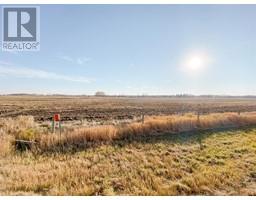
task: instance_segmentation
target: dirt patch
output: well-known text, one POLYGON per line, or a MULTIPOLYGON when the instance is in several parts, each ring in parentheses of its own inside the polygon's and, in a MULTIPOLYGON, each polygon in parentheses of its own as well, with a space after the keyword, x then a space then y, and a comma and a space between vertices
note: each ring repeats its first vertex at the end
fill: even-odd
POLYGON ((85 119, 89 121, 96 121, 117 120, 132 119, 139 116, 143 113, 146 115, 167 115, 176 113, 193 112, 200 110, 201 113, 218 112, 243 112, 256 110, 256 102, 254 98, 232 98, 188 97, 184 98, 170 97, 98 97, 76 96, 0 96, 0 117, 15 117, 19 115, 33 115, 37 121, 42 121, 51 120, 54 113, 60 113, 63 121, 71 121, 85 119))

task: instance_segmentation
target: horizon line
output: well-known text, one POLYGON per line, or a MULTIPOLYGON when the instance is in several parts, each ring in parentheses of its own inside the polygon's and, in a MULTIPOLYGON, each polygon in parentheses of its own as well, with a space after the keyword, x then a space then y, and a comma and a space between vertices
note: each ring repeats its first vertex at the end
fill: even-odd
POLYGON ((199 95, 193 94, 150 94, 107 94, 107 93, 99 95, 95 94, 73 94, 55 93, 7 93, 5 94, 0 94, 0 96, 79 96, 98 97, 251 97, 256 98, 256 95, 249 94, 243 95, 221 94, 197 94, 199 95))

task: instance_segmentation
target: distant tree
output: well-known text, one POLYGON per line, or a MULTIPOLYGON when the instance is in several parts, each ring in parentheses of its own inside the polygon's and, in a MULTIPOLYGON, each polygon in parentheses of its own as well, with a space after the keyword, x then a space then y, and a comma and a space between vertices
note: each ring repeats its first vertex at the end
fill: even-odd
POLYGON ((95 96, 106 96, 106 94, 105 93, 101 91, 97 91, 95 94, 95 96))

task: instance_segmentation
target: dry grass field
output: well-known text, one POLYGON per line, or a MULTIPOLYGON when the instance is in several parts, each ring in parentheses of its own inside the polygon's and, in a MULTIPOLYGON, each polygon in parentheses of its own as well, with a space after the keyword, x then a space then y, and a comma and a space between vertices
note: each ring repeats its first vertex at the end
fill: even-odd
POLYGON ((204 99, 194 99, 152 98, 127 98, 107 97, 103 98, 85 97, 64 97, 31 97, 29 102, 27 96, 11 97, 0 97, 1 116, 0 121, 0 195, 7 195, 167 195, 256 195, 256 112, 251 112, 256 104, 252 98, 204 99), (63 129, 61 135, 57 132, 53 134, 48 121, 57 110, 64 115, 63 129), (74 118, 68 119, 68 108, 72 117, 80 107, 77 120, 81 117, 90 122, 77 124, 74 118), (217 112, 220 108, 222 113, 208 113, 201 111, 207 108, 212 112, 217 112), (198 105, 200 101, 200 117, 194 112, 198 105), (140 119, 141 109, 143 104, 144 121, 140 119), (32 142, 33 143, 20 143, 20 139, 32 142), (106 123, 112 118, 117 123, 106 123), (100 113, 105 117, 99 118, 100 113), (97 121, 101 123, 91 123, 97 121), (38 117, 42 114, 43 118, 38 117), (180 112, 175 114, 171 112, 180 112))
POLYGON ((256 129, 242 129, 217 132, 213 131, 208 131, 201 134, 187 133, 173 135, 173 134, 159 136, 138 138, 135 140, 123 140, 112 143, 105 143, 74 152, 58 152, 35 154, 30 152, 18 153, 14 153, 0 158, 0 194, 12 195, 118 195, 212 195, 256 195, 256 129))

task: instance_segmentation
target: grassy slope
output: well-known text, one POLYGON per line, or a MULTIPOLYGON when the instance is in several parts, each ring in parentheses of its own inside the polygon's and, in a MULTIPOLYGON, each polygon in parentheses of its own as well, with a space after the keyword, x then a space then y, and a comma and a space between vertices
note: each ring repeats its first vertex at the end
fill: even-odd
POLYGON ((216 195, 235 194, 249 194, 256 195, 256 129, 245 129, 243 130, 237 130, 217 132, 210 132, 199 134, 183 134, 159 136, 152 136, 131 141, 117 141, 112 144, 104 144, 97 147, 93 147, 86 150, 73 153, 62 153, 38 155, 33 155, 29 152, 21 154, 10 155, 4 158, 0 158, 0 194, 24 194, 73 195, 111 195, 118 194, 141 195, 173 195, 212 194, 216 195))

